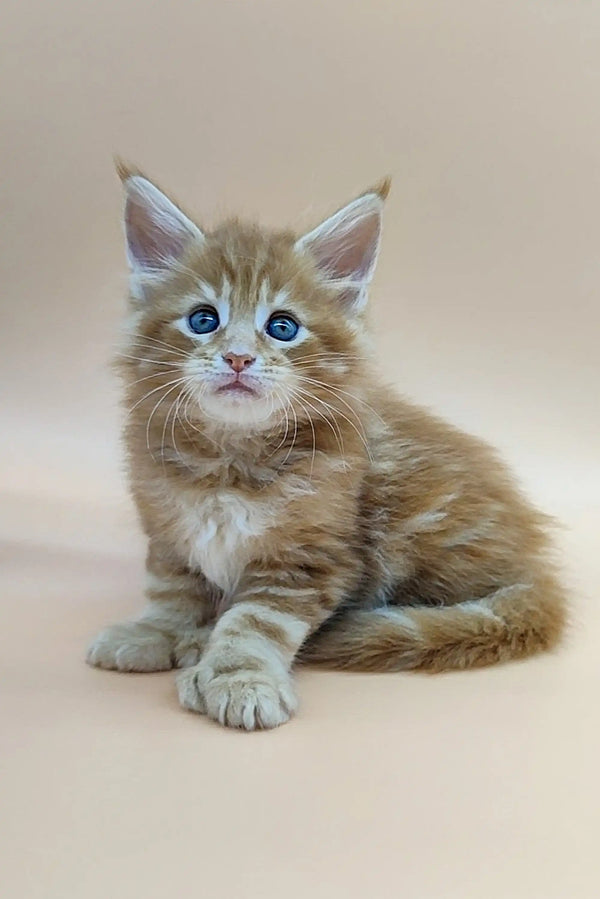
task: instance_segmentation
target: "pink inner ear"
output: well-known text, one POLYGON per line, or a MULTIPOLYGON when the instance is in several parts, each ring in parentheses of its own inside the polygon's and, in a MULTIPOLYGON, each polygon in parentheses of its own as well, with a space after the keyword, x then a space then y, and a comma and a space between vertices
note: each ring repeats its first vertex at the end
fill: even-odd
POLYGON ((342 222, 329 233, 325 232, 312 246, 308 244, 317 261, 318 266, 332 279, 345 279, 362 282, 369 278, 375 262, 380 235, 381 217, 377 211, 350 222, 342 222))
POLYGON ((375 267, 381 231, 381 216, 384 197, 373 191, 360 197, 333 215, 320 225, 297 241, 296 248, 301 252, 309 252, 315 261, 323 277, 337 288, 339 301, 348 312, 354 313, 361 309, 367 298, 367 289, 375 267))
POLYGON ((125 219, 129 252, 138 267, 149 269, 158 268, 165 265, 169 259, 174 259, 181 254, 183 247, 183 235, 172 232, 164 229, 164 221, 161 225, 148 214, 148 210, 129 199, 126 206, 125 219))
POLYGON ((132 177, 126 184, 127 196, 125 210, 125 225, 129 260, 133 269, 153 271, 168 268, 169 264, 182 255, 189 242, 195 237, 201 239, 202 233, 172 202, 146 179, 139 177, 132 177))

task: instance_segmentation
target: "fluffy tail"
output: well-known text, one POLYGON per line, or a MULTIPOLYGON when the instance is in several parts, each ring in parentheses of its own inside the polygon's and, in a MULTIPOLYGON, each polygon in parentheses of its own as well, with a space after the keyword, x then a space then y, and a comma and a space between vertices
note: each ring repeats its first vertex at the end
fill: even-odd
POLYGON ((484 666, 528 656, 553 647, 559 642, 565 624, 565 604, 562 591, 557 583, 550 579, 539 585, 518 584, 500 589, 482 599, 442 607, 396 606, 373 610, 349 610, 329 622, 306 642, 301 654, 301 660, 334 668, 364 671, 398 671, 412 669, 427 669, 431 672, 484 666))

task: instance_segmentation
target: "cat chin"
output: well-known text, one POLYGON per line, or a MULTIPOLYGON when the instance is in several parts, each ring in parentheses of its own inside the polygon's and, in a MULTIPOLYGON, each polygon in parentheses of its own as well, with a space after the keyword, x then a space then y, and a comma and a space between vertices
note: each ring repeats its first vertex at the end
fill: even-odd
POLYGON ((204 396, 202 400, 201 415, 212 422, 218 422, 223 425, 255 431, 259 431, 271 427, 274 419, 281 416, 281 409, 279 405, 273 403, 272 398, 240 395, 218 395, 204 396))

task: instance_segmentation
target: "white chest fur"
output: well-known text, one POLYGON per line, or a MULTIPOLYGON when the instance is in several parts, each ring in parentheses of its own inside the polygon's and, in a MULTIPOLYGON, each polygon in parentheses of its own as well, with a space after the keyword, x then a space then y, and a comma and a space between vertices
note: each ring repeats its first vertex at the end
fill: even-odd
POLYGON ((193 499, 185 498, 178 503, 177 539, 179 551, 187 557, 189 566, 202 571, 206 578, 219 587, 229 596, 233 592, 249 559, 252 541, 264 534, 273 520, 275 511, 271 504, 252 499, 240 492, 226 489, 207 490, 193 499))

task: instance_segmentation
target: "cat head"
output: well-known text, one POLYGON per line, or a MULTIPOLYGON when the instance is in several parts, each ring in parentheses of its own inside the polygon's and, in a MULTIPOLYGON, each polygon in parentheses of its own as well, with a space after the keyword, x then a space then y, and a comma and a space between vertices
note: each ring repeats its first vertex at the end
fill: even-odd
POLYGON ((389 189, 388 180, 363 194, 300 238, 290 232, 273 232, 232 220, 211 231, 202 229, 141 173, 120 168, 125 194, 125 236, 130 272, 129 365, 148 395, 148 402, 178 402, 202 417, 231 426, 268 426, 273 417, 287 410, 300 417, 320 415, 335 396, 357 377, 365 350, 364 308, 379 249, 383 203, 389 189))

